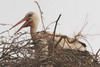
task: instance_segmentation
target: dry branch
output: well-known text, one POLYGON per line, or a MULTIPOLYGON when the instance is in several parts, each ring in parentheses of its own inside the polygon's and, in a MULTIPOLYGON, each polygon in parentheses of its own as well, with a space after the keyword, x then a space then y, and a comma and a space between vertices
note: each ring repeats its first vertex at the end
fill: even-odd
POLYGON ((41 18, 42 23, 43 27, 44 31, 45 29, 43 18, 43 11, 42 11, 40 6, 38 2, 36 1, 34 1, 37 5, 39 9, 41 18))

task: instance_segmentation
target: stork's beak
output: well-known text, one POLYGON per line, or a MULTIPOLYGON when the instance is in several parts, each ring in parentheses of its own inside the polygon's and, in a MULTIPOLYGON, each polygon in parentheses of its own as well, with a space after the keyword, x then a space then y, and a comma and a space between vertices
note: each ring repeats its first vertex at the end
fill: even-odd
POLYGON ((20 24, 24 22, 25 20, 26 22, 13 34, 15 34, 20 31, 20 30, 26 26, 28 26, 26 25, 30 22, 28 21, 29 19, 25 17, 26 18, 24 18, 21 20, 19 22, 9 29, 10 30, 20 24))

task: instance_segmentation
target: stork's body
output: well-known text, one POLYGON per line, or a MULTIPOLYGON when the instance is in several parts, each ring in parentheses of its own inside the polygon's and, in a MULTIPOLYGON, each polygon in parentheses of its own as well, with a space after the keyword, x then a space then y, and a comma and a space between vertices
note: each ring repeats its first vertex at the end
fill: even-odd
MULTIPOLYGON (((28 12, 30 13, 27 13, 25 17, 15 25, 11 28, 11 29, 24 21, 26 21, 16 33, 22 29, 22 28, 30 26, 30 33, 33 41, 38 40, 36 39, 42 38, 42 41, 46 41, 42 43, 47 43, 51 40, 53 39, 51 39, 53 35, 47 32, 44 33, 42 32, 38 34, 37 33, 37 29, 39 21, 39 19, 36 13, 32 12, 28 12), (36 34, 37 34, 37 35, 36 36, 36 34), (43 37, 44 37, 44 38, 43 39, 43 37)), ((59 46, 64 49, 70 49, 84 51, 86 50, 86 45, 83 45, 85 44, 81 42, 76 40, 75 42, 73 38, 68 38, 70 37, 65 36, 65 38, 62 38, 60 42, 59 42, 57 46, 59 46)), ((63 35, 59 35, 61 36, 55 36, 55 43, 57 43, 63 35)))

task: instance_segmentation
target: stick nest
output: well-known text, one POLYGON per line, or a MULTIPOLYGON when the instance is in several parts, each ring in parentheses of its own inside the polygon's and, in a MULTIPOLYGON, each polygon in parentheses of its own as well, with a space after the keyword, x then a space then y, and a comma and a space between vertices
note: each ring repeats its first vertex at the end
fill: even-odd
MULTIPOLYGON (((100 67, 100 55, 95 55, 91 54, 87 51, 83 51, 67 49, 62 49, 62 48, 60 49, 57 47, 58 48, 50 47, 54 45, 54 43, 53 39, 49 40, 50 41, 46 43, 42 43, 41 39, 45 40, 43 39, 49 39, 48 37, 52 35, 47 34, 47 33, 40 37, 41 36, 37 35, 44 32, 42 31, 40 32, 37 33, 39 34, 34 35, 38 37, 34 42, 32 41, 29 34, 27 33, 20 33, 16 34, 16 37, 15 35, 11 36, 0 36, 0 67, 100 67), (49 47, 49 48, 47 47, 48 45, 49 47), (45 35, 46 37, 43 36, 45 35)), ((61 37, 63 36, 58 35, 61 37)), ((65 37, 67 37, 66 35, 65 37)))

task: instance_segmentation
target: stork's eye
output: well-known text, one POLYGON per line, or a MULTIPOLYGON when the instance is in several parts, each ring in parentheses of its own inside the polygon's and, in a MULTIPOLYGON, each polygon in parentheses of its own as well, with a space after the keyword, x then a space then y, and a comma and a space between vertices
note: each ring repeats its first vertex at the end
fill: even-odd
POLYGON ((28 17, 31 17, 32 15, 33 14, 29 14, 28 17))

